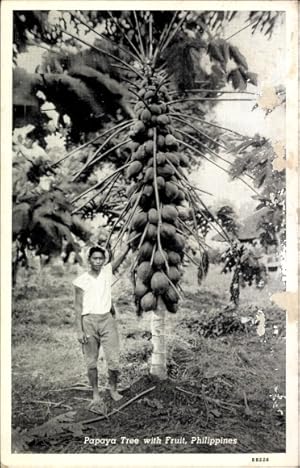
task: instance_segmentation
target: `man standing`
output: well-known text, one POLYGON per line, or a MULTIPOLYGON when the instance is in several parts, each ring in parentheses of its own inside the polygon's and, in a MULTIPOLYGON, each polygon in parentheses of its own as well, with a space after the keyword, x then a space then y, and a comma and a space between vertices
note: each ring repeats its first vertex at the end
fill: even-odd
POLYGON ((82 345, 88 371, 88 378, 93 390, 93 399, 90 405, 91 409, 101 402, 98 387, 98 377, 97 364, 100 346, 102 344, 108 369, 108 380, 111 397, 116 401, 123 397, 117 392, 117 386, 119 371, 119 340, 116 320, 111 313, 112 304, 111 295, 112 275, 124 259, 126 252, 112 265, 110 255, 107 250, 99 246, 95 246, 90 249, 88 255, 88 260, 90 269, 72 282, 75 288, 75 304, 77 335, 78 340, 82 345))

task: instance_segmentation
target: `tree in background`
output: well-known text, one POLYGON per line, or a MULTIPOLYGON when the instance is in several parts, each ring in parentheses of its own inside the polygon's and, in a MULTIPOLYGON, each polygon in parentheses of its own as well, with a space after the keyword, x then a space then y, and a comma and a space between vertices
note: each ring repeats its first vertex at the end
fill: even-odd
MULTIPOLYGON (((64 251, 68 254, 75 252, 75 262, 81 262, 78 240, 88 241, 90 233, 80 217, 72 213, 73 207, 66 196, 67 186, 59 182, 58 178, 51 162, 51 148, 46 152, 37 145, 33 147, 32 142, 24 132, 15 132, 13 140, 13 194, 12 231, 15 248, 13 263, 13 286, 16 282, 18 265, 28 267, 28 250, 34 251, 36 256, 44 256, 48 262, 51 257, 59 255, 64 251)), ((82 183, 78 187, 86 186, 82 183)), ((58 152, 56 147, 53 152, 58 152)), ((28 131, 30 133, 30 125, 28 131)))

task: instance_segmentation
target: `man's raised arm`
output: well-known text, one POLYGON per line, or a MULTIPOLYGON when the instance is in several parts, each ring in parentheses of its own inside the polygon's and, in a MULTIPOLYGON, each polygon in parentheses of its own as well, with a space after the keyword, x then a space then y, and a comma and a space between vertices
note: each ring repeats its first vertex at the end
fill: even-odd
POLYGON ((130 248, 129 244, 124 251, 114 260, 112 260, 112 253, 110 248, 106 248, 105 251, 105 255, 107 260, 106 263, 107 263, 111 262, 112 266, 112 272, 115 273, 125 259, 130 249, 130 248))

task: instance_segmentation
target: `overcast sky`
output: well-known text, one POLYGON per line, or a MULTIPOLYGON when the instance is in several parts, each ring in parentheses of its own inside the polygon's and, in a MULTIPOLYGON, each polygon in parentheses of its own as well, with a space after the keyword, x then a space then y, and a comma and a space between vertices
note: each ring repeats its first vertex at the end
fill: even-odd
MULTIPOLYGON (((274 33, 270 41, 262 34, 258 32, 251 34, 251 27, 242 31, 230 40, 232 44, 238 47, 242 54, 246 57, 250 70, 258 74, 258 87, 249 86, 249 91, 259 92, 265 87, 284 85, 286 81, 285 50, 285 24, 277 23, 274 33)), ((266 117, 264 111, 260 109, 251 112, 254 102, 221 102, 215 107, 216 120, 220 125, 230 128, 251 137, 257 133, 268 138, 273 142, 285 140, 285 109, 283 105, 279 107, 266 117)), ((213 193, 219 204, 224 200, 230 201, 235 205, 236 209, 241 210, 245 204, 255 206, 255 202, 251 200, 252 191, 239 181, 229 182, 227 174, 208 163, 204 163, 200 170, 191 177, 202 188, 213 193)), ((244 26, 242 17, 240 21, 232 21, 225 29, 225 37, 229 37, 244 26)), ((207 204, 213 197, 206 197, 207 204)))

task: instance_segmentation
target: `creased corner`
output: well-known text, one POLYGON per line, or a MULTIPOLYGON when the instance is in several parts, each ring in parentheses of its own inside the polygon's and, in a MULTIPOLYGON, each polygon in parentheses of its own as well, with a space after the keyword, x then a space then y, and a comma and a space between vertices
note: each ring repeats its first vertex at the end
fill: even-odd
POLYGON ((287 292, 289 291, 285 292, 276 293, 271 296, 271 300, 275 303, 281 308, 287 312, 288 317, 288 321, 289 323, 293 323, 297 322, 298 318, 298 292, 287 292))

